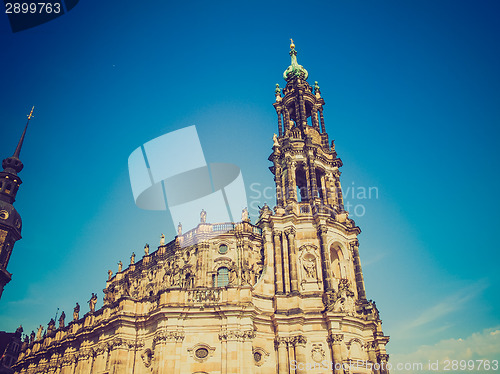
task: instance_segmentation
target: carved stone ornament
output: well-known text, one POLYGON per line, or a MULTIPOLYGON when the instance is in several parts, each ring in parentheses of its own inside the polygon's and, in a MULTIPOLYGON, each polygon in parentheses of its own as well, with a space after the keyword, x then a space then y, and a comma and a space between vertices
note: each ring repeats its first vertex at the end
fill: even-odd
POLYGON ((326 355, 325 351, 321 343, 316 343, 318 344, 312 344, 311 356, 314 361, 318 363, 323 361, 325 359, 326 355))
POLYGON ((262 348, 260 347, 252 347, 252 352, 254 363, 255 365, 260 367, 261 366, 265 363, 270 355, 270 353, 269 353, 262 348))
POLYGON ((178 342, 182 341, 184 339, 185 335, 183 331, 165 331, 157 333, 153 339, 153 343, 156 344, 159 342, 166 341, 171 341, 178 342))
POLYGON ((328 292, 323 295, 323 302, 327 311, 340 312, 344 312, 350 314, 355 314, 355 307, 354 292, 350 288, 350 282, 346 279, 340 279, 338 287, 338 291, 334 292, 328 292))
POLYGON ((220 302, 221 292, 219 289, 206 289, 204 290, 192 290, 188 291, 188 301, 195 303, 216 303, 220 302))
POLYGON ((335 344, 339 344, 343 341, 344 335, 342 334, 330 334, 327 339, 328 344, 331 345, 335 344))
POLYGON ((243 331, 239 330, 228 330, 224 329, 219 332, 219 340, 224 341, 241 341, 250 340, 255 338, 255 332, 252 330, 243 331))
POLYGON ((379 362, 388 362, 389 358, 389 355, 387 354, 379 354, 378 357, 379 362))
POLYGON ((305 336, 301 335, 298 335, 291 338, 291 341, 294 346, 305 346, 307 342, 307 338, 305 336))
POLYGON ((153 357, 153 353, 151 349, 149 348, 148 348, 144 350, 141 355, 141 358, 145 366, 146 367, 150 367, 152 362, 153 357))

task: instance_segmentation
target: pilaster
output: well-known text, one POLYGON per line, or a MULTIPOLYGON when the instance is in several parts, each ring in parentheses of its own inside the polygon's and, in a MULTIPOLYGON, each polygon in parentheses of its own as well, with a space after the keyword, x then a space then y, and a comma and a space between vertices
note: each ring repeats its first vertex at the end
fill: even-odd
POLYGON ((342 367, 343 359, 341 346, 344 336, 343 334, 330 334, 327 339, 327 342, 330 348, 331 353, 332 361, 334 365, 334 374, 344 374, 344 371, 342 367))
POLYGON ((297 254, 295 246, 295 229, 291 228, 284 231, 287 236, 290 265, 290 275, 291 293, 298 293, 299 289, 298 282, 298 261, 297 254))
POLYGON ((284 290, 283 285, 283 275, 281 247, 281 232, 273 232, 274 243, 275 265, 276 292, 278 294, 283 294, 284 290))

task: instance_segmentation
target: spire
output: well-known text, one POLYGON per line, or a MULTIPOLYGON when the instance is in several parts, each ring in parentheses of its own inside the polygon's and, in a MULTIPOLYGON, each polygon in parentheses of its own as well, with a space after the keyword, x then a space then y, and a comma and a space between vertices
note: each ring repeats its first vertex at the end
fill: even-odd
POLYGON ((22 170, 24 166, 20 160, 19 157, 26 133, 29 122, 33 117, 34 105, 27 117, 28 119, 23 132, 16 148, 14 152, 13 156, 7 158, 3 160, 2 165, 5 172, 16 174, 22 170))
POLYGON ((291 49, 289 53, 291 57, 291 65, 287 68, 283 74, 283 78, 288 82, 294 77, 299 77, 306 80, 308 76, 307 70, 297 63, 297 52, 295 49, 295 45, 292 38, 291 40, 290 49, 291 49))
POLYGON ((29 122, 33 116, 34 106, 33 106, 29 114, 28 116, 27 114, 28 119, 21 137, 14 153, 13 157, 18 158, 19 158, 20 153, 21 149, 25 136, 29 122))

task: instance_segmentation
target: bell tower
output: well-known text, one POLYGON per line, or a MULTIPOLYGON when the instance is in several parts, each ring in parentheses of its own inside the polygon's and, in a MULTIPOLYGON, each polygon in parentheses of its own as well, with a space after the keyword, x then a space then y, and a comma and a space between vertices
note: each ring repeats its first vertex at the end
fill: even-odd
POLYGON ((275 174, 277 203, 278 209, 284 209, 286 213, 305 211, 323 212, 336 215, 347 215, 344 209, 339 177, 342 162, 335 151, 334 141, 330 146, 323 114, 324 103, 317 80, 312 88, 307 81, 308 73, 297 61, 297 54, 293 40, 290 46, 291 65, 282 73, 287 85, 283 90, 276 83, 276 102, 273 104, 278 116, 278 130, 279 136, 275 137, 273 148, 274 152, 269 159, 275 165, 270 169, 275 174))
POLYGON ((278 118, 278 133, 273 136, 273 152, 269 157, 276 187, 276 206, 273 213, 266 205, 261 211, 258 224, 262 229, 267 254, 265 280, 274 290, 274 316, 275 336, 279 374, 288 373, 299 360, 309 360, 310 355, 304 353, 304 345, 313 350, 313 365, 315 360, 314 351, 321 352, 328 346, 330 353, 327 360, 338 365, 330 371, 339 374, 344 371, 339 365, 356 359, 378 365, 377 374, 387 373, 387 356, 385 348, 389 338, 383 334, 379 314, 374 301, 367 300, 360 260, 358 235, 361 231, 345 210, 340 181, 342 163, 326 131, 323 110, 325 104, 317 80, 312 87, 307 81, 308 71, 297 62, 297 52, 292 39, 290 47, 291 64, 283 73, 286 84, 283 89, 276 83, 274 107, 278 118))
POLYGON ((11 279, 11 274, 7 271, 7 267, 15 242, 21 239, 21 231, 22 223, 20 215, 13 206, 19 187, 22 182, 18 175, 24 166, 19 157, 29 122, 33 116, 34 106, 28 116, 26 125, 13 155, 3 160, 2 165, 3 169, 0 173, 0 297, 1 299, 4 287, 11 279))

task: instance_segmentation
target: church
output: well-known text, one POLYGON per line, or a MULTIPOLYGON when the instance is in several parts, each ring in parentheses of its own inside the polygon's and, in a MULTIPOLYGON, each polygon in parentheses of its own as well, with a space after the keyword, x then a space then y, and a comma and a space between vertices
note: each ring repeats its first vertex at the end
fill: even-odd
MULTIPOLYGON (((276 186, 276 207, 261 207, 256 223, 251 223, 245 210, 239 222, 209 222, 210 212, 202 212, 197 227, 184 233, 180 231, 174 240, 167 243, 162 239, 159 247, 151 251, 145 246, 143 257, 136 262, 134 257, 115 274, 109 272, 105 287, 103 307, 96 309, 97 294, 92 296, 89 312, 81 315, 78 303, 71 316, 61 315, 58 321, 51 320, 45 330, 42 325, 37 333, 25 338, 17 362, 13 367, 16 373, 99 374, 127 373, 226 374, 345 373, 388 374, 387 336, 382 332, 382 323, 375 303, 366 297, 357 236, 360 230, 344 208, 340 179, 342 163, 326 131, 323 110, 324 102, 318 83, 308 84, 308 71, 297 62, 297 52, 292 41, 290 48, 291 64, 283 74, 286 84, 282 89, 276 84, 274 105, 277 115, 277 128, 269 159, 276 186)), ((14 227, 0 238, 20 238, 20 228, 14 227)), ((8 174, 21 169, 3 161, 8 174)), ((9 239, 9 251, 3 264, 5 270, 14 241, 9 239)), ((2 206, 12 204, 14 200, 2 199, 2 206)))

